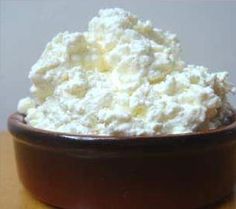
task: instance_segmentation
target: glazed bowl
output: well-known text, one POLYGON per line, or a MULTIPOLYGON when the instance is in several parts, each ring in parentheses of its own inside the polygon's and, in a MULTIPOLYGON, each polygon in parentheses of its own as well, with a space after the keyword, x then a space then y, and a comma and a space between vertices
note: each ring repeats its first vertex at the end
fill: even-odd
POLYGON ((83 135, 76 135, 46 131, 30 127, 24 120, 24 115, 13 113, 8 120, 8 127, 14 139, 14 144, 19 176, 25 188, 31 192, 34 197, 48 204, 62 208, 73 209, 193 209, 202 207, 220 200, 232 192, 236 179, 236 116, 229 125, 210 131, 188 134, 135 137, 118 137, 83 135))

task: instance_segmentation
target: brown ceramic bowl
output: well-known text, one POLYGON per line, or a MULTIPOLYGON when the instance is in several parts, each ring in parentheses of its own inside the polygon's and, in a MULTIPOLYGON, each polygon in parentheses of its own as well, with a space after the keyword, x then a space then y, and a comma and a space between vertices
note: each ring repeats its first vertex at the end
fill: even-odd
POLYGON ((10 131, 14 137, 14 143, 19 176, 24 185, 37 199, 54 206, 71 209, 190 209, 199 208, 219 200, 232 192, 236 177, 236 116, 230 125, 211 131, 199 133, 148 137, 117 137, 73 135, 40 130, 25 124, 23 115, 16 113, 9 117, 8 125, 10 131))

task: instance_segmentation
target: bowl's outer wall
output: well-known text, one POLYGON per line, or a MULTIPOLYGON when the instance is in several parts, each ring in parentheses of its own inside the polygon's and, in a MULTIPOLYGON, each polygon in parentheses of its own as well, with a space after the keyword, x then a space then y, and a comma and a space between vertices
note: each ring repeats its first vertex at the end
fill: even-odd
POLYGON ((163 137, 140 138, 136 140, 133 138, 112 140, 88 137, 67 135, 47 132, 31 128, 24 124, 23 116, 19 114, 13 114, 9 119, 9 129, 13 136, 19 176, 25 187, 37 198, 49 204, 63 208, 74 209, 195 209, 216 201, 231 193, 236 181, 236 120, 230 125, 218 130, 206 133, 163 137))
POLYGON ((62 151, 50 150, 24 143, 19 140, 14 140, 18 168, 20 178, 27 189, 32 192, 35 197, 43 201, 56 206, 73 209, 147 209, 193 209, 218 200, 231 192, 235 183, 236 163, 236 144, 231 142, 224 144, 216 145, 210 148, 192 149, 182 152, 159 153, 152 150, 144 149, 137 152, 131 150, 128 156, 126 151, 118 150, 110 156, 97 154, 96 151, 87 153, 86 150, 62 151))

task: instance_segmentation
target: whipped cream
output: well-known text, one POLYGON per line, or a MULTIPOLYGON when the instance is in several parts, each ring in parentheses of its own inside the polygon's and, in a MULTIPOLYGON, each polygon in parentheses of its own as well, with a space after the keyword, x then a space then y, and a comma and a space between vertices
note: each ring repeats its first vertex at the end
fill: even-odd
POLYGON ((207 68, 200 66, 186 65, 180 57, 180 45, 174 34, 155 28, 150 21, 141 21, 135 15, 118 8, 100 10, 98 15, 89 22, 88 31, 81 33, 77 32, 73 33, 66 32, 57 34, 47 46, 40 58, 32 68, 29 74, 32 83, 31 92, 33 97, 20 100, 18 106, 18 112, 26 114, 26 122, 33 127, 49 130, 77 134, 122 135, 150 135, 184 133, 216 128, 223 124, 224 118, 234 114, 227 100, 227 94, 233 91, 233 87, 227 82, 228 72, 210 73, 207 68))

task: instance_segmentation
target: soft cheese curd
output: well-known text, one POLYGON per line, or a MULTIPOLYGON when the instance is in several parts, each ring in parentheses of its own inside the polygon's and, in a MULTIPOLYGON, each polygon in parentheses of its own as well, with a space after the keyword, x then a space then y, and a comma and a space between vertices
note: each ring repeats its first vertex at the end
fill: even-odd
POLYGON ((227 94, 235 89, 227 82, 228 72, 211 73, 207 68, 202 66, 186 65, 180 57, 180 45, 174 34, 155 28, 150 21, 141 21, 134 15, 122 9, 116 8, 100 10, 98 15, 91 20, 88 25, 88 31, 81 33, 77 32, 73 33, 66 32, 57 34, 47 46, 40 58, 32 68, 29 74, 32 84, 31 88, 32 98, 27 97, 21 100, 18 105, 18 111, 27 115, 25 119, 28 124, 34 127, 47 130, 79 134, 114 135, 150 135, 183 133, 215 128, 221 126, 226 118, 233 114, 232 108, 227 101, 227 94))

